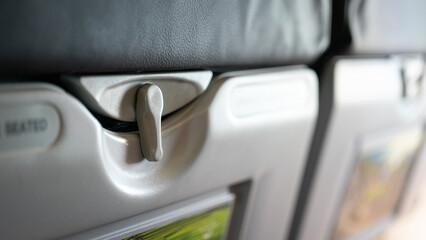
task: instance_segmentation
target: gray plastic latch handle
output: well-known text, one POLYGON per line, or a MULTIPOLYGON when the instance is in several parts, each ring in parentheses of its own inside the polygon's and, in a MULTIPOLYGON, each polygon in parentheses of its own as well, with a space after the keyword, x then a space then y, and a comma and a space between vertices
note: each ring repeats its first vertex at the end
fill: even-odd
POLYGON ((147 160, 152 161, 157 161, 161 159, 163 154, 162 144, 161 137, 161 118, 163 110, 163 95, 160 88, 158 86, 151 84, 145 84, 137 91, 136 102, 136 118, 139 130, 140 138, 141 149, 144 156, 147 160))

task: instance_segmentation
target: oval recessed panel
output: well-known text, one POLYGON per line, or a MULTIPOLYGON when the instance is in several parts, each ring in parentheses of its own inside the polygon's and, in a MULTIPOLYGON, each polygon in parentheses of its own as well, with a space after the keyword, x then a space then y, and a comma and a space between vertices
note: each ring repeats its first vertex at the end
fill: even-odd
POLYGON ((54 107, 44 104, 32 104, 28 105, 0 105, 0 154, 7 153, 11 153, 19 151, 23 151, 40 149, 48 147, 54 143, 58 136, 60 131, 60 118, 58 113, 54 107))

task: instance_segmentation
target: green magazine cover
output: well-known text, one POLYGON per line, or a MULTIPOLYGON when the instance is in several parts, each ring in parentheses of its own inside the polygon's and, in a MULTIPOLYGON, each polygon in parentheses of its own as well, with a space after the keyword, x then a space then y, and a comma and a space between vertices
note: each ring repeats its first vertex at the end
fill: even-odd
POLYGON ((173 240, 179 240, 183 239, 188 240, 197 240, 201 239, 212 240, 219 240, 224 239, 227 229, 228 221, 231 209, 230 205, 226 205, 182 219, 147 231, 124 239, 122 240, 152 240, 156 239, 173 240))

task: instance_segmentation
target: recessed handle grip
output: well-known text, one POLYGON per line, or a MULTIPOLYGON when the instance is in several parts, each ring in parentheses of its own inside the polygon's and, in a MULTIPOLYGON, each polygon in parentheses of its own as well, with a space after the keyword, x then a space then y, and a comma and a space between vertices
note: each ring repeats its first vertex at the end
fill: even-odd
POLYGON ((136 118, 139 130, 140 138, 141 149, 144 156, 147 160, 152 161, 157 161, 161 159, 163 154, 162 146, 161 131, 161 117, 163 110, 163 96, 161 90, 158 86, 151 84, 145 84, 137 91, 136 102, 136 118))

